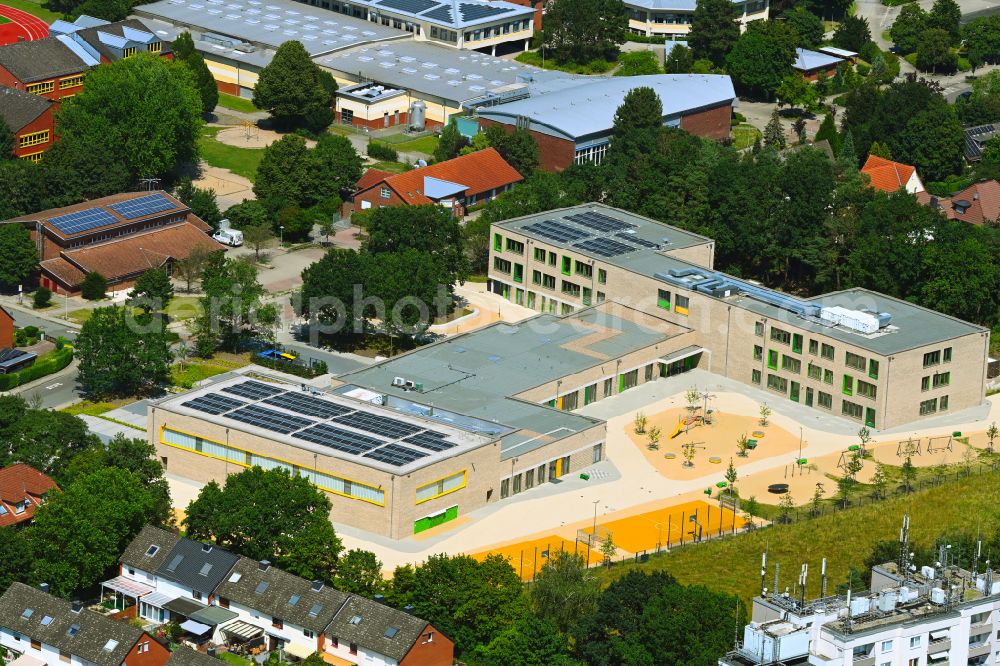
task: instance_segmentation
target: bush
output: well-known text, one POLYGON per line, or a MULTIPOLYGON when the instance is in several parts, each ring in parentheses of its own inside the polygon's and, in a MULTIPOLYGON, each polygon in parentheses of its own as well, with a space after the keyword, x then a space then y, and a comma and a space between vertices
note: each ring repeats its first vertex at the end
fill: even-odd
POLYGON ((88 300, 99 300, 104 298, 106 294, 107 282, 103 275, 95 271, 87 273, 81 287, 81 295, 88 300))
POLYGON ((960 71, 971 71, 972 65, 970 61, 966 57, 960 56, 957 59, 957 66, 960 71))
POLYGON ((35 292, 33 296, 33 307, 36 309, 40 309, 48 307, 51 303, 52 293, 47 287, 41 286, 35 292))
POLYGON ((742 114, 738 112, 733 112, 731 124, 733 126, 747 122, 746 121, 746 117, 742 114))
POLYGON ((926 184, 926 188, 927 192, 935 196, 946 197, 971 185, 974 179, 956 175, 951 175, 943 181, 931 181, 926 184))
POLYGON ((380 143, 371 140, 368 145, 367 153, 369 157, 379 160, 392 161, 398 161, 398 152, 390 146, 380 143))
POLYGON ((863 77, 867 77, 870 73, 871 69, 870 65, 859 61, 856 66, 856 69, 859 75, 863 77))
POLYGON ((23 328, 25 333, 29 339, 37 339, 39 336, 40 330, 38 327, 29 325, 23 328))
POLYGON ((63 346, 50 354, 42 357, 32 365, 18 372, 0 375, 0 390, 9 390, 26 384, 37 379, 57 372, 68 366, 73 358, 73 347, 63 346))
POLYGON ((665 44, 669 39, 665 36, 649 36, 636 34, 626 31, 624 37, 624 41, 628 42, 652 44, 665 44))

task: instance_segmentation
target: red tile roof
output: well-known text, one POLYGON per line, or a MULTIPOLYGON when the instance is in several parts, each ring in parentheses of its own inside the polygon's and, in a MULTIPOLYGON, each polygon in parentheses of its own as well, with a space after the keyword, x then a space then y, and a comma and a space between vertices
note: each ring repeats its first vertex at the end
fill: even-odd
POLYGON ((949 197, 935 197, 923 191, 917 194, 918 201, 926 205, 934 204, 937 208, 949 218, 979 225, 989 222, 1000 222, 1000 182, 993 180, 976 183, 949 197))
POLYGON ((392 172, 371 168, 365 172, 356 184, 356 191, 361 191, 366 190, 393 175, 392 172))
POLYGON ((469 197, 503 187, 523 180, 522 176, 491 147, 429 166, 418 168, 399 174, 393 174, 370 183, 364 188, 360 187, 365 176, 358 183, 359 191, 370 189, 383 182, 398 194, 407 204, 416 205, 436 203, 423 194, 425 177, 430 177, 466 186, 465 196, 469 197))
POLYGON ((50 477, 23 463, 18 463, 0 470, 0 505, 3 509, 0 513, 0 527, 12 525, 26 521, 32 518, 44 495, 51 490, 58 489, 57 485, 50 477), (27 500, 27 504, 21 513, 17 513, 16 505, 23 500, 27 500))
POLYGON ((904 187, 915 171, 915 167, 885 159, 874 155, 869 155, 864 166, 862 167, 861 172, 867 174, 871 179, 871 186, 878 190, 889 192, 895 192, 904 187))

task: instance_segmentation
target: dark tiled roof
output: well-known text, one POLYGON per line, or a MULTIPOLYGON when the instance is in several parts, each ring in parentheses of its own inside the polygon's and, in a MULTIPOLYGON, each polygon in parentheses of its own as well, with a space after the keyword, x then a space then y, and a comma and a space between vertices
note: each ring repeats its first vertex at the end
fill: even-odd
POLYGON ((219 659, 211 657, 206 654, 182 645, 172 652, 170 659, 167 662, 167 666, 221 666, 219 659))
POLYGON ((171 532, 155 527, 146 525, 127 547, 120 559, 121 563, 150 573, 155 572, 164 562, 169 553, 181 538, 171 532), (148 554, 155 545, 153 554, 148 554))
POLYGON ((0 117, 11 129, 15 134, 27 125, 51 108, 54 102, 45 98, 6 86, 0 86, 0 117))
POLYGON ((362 597, 352 596, 325 631, 328 637, 336 637, 340 643, 354 643, 397 661, 401 661, 420 637, 427 626, 427 622, 404 612, 362 597))
POLYGON ((123 621, 122 623, 86 609, 74 614, 70 603, 22 583, 14 583, 0 598, 0 625, 6 628, 101 666, 121 666, 129 652, 145 633, 123 621), (29 617, 25 617, 28 609, 32 609, 29 617))
POLYGON ((225 578, 238 560, 237 556, 217 546, 211 546, 187 539, 182 537, 175 545, 156 572, 158 576, 174 581, 183 586, 207 595, 211 594, 225 578))
POLYGON ((56 38, 49 38, 15 43, 0 47, 0 64, 21 82, 27 83, 46 80, 58 77, 82 73, 90 68, 75 53, 56 38))
MULTIPOLYGON (((87 42, 105 58, 111 61, 118 59, 117 55, 105 44, 98 37, 98 31, 122 37, 123 33, 122 27, 126 26, 152 34, 158 38, 156 32, 137 19, 127 19, 122 21, 79 30, 76 34, 87 42)), ((171 42, 162 40, 162 50, 159 55, 171 53, 171 42)))
POLYGON ((218 588, 217 595, 233 602, 281 619, 287 623, 297 625, 318 633, 325 630, 349 596, 324 584, 319 591, 313 591, 311 582, 272 566, 263 572, 259 563, 248 558, 241 558, 231 573, 218 588))

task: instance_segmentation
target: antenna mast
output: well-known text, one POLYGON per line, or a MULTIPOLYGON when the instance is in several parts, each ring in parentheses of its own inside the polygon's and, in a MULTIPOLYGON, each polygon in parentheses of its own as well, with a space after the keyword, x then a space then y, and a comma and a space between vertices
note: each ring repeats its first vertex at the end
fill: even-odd
POLYGON ((898 573, 901 577, 905 577, 909 569, 909 548, 908 544, 909 534, 909 518, 908 514, 904 514, 899 540, 900 544, 899 555, 897 563, 898 565, 898 573))

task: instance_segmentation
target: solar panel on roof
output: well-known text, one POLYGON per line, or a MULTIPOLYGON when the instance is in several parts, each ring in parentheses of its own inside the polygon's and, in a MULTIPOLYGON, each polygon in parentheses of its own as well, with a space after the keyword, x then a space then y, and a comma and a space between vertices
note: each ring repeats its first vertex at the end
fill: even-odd
POLYGON ((374 438, 340 429, 328 424, 320 424, 296 433, 295 438, 329 447, 339 451, 357 455, 373 449, 383 444, 383 441, 374 438))
POLYGON ((590 237, 592 234, 580 230, 561 223, 549 220, 532 223, 524 226, 524 229, 537 235, 561 242, 566 243, 570 243, 590 237))
POLYGON ((451 7, 445 5, 441 5, 420 15, 424 17, 435 21, 447 23, 452 23, 453 19, 451 7))
POLYGON ((614 240, 602 238, 593 238, 574 245, 573 247, 591 252, 598 255, 606 257, 611 257, 635 251, 636 248, 614 240))
POLYGON ((287 392, 265 399, 264 403, 284 408, 297 413, 326 419, 354 411, 350 408, 301 393, 287 392))
POLYGON ((286 414, 254 405, 250 405, 227 414, 228 418, 244 423, 283 434, 287 434, 315 424, 314 420, 286 414))
POLYGON ((226 396, 211 394, 207 394, 185 402, 181 405, 212 415, 218 415, 231 410, 248 405, 247 403, 226 396))
POLYGON ((440 2, 433 0, 383 0, 377 3, 377 5, 416 14, 427 10, 440 4, 440 2))
POLYGON ((634 244, 648 248, 658 248, 659 244, 647 240, 642 238, 636 237, 627 233, 622 232, 615 234, 617 238, 620 238, 634 244))
POLYGON ((364 454, 364 456, 376 460, 395 466, 403 466, 430 454, 395 444, 388 444, 385 446, 364 454))
POLYGON ((485 5, 460 3, 459 8, 463 20, 472 21, 491 16, 508 13, 512 8, 500 7, 485 5))
POLYGON ((287 391, 287 387, 276 386, 253 380, 242 382, 242 383, 224 387, 222 391, 243 397, 258 400, 270 397, 283 392, 287 391))
POLYGON ((600 213, 590 212, 586 212, 567 216, 565 219, 586 227, 602 232, 619 231, 631 228, 635 225, 625 222, 600 213))
POLYGON ((51 218, 49 222, 64 234, 69 235, 108 225, 114 224, 119 221, 112 215, 102 208, 91 208, 51 218))
POLYGON ((455 444, 444 439, 441 434, 430 431, 425 431, 405 438, 403 441, 434 452, 440 452, 455 447, 455 444))
POLYGON ((364 412, 354 412, 333 418, 334 421, 390 439, 397 439, 414 434, 424 429, 420 426, 388 417, 364 412))

